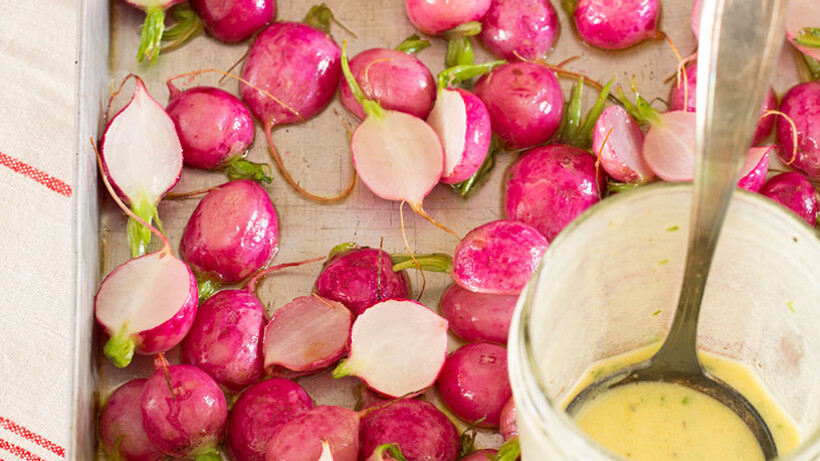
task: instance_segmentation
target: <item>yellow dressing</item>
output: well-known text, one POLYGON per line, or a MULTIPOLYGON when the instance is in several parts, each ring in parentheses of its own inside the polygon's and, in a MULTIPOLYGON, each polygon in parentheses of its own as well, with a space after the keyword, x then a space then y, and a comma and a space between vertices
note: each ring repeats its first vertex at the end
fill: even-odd
MULTIPOLYGON (((763 455, 753 435, 738 416, 714 399, 682 386, 665 383, 642 383, 619 387, 605 393, 586 405, 576 416, 577 424, 594 439, 614 452, 629 459, 640 460, 680 460, 763 461, 763 455)), ((699 351, 699 356, 704 367, 744 395, 761 414, 771 430, 780 455, 786 454, 798 445, 800 437, 795 424, 770 396, 753 372, 742 363, 699 351)), ((592 364, 565 399, 565 407, 576 394, 596 380, 626 366, 648 358, 658 349, 659 344, 655 344, 592 364)))

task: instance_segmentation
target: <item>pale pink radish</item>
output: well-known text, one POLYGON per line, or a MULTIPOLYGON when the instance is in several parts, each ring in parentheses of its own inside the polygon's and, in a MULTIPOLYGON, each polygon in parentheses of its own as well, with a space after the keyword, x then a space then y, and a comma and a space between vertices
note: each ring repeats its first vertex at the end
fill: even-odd
POLYGON ((690 21, 692 30, 696 38, 699 39, 701 17, 703 4, 702 5, 702 0, 695 0, 693 4, 690 21))
POLYGON ((496 450, 490 449, 485 449, 481 450, 475 451, 459 459, 459 461, 496 461, 498 453, 496 450))
MULTIPOLYGON (((157 216, 157 206, 162 198, 179 180, 182 168, 182 147, 173 122, 164 109, 148 92, 143 82, 139 77, 132 75, 136 83, 134 91, 128 104, 109 121, 100 144, 102 168, 118 195, 122 197, 135 214, 150 224, 157 216)), ((127 234, 132 257, 143 255, 151 239, 151 232, 132 219, 128 224, 127 234)))
POLYGON ((210 376, 196 367, 185 365, 168 366, 164 363, 159 366, 146 383, 141 396, 140 405, 144 427, 149 439, 166 454, 177 457, 193 458, 199 461, 216 461, 221 459, 217 447, 223 438, 228 416, 227 402, 220 388, 210 376))
POLYGON ((444 363, 447 346, 447 321, 425 306, 414 301, 393 299, 377 303, 358 316, 351 329, 350 350, 349 354, 332 373, 335 378, 351 375, 361 378, 369 388, 385 396, 398 397, 421 392, 434 383, 444 363))
POLYGON ((541 65, 529 62, 516 62, 500 66, 481 77, 472 90, 486 104, 490 117, 493 131, 512 149, 530 147, 547 141, 559 128, 563 114, 564 106, 563 94, 556 78, 552 71, 541 65))
POLYGON ((103 449, 109 458, 124 461, 159 461, 167 456, 149 440, 142 423, 142 417, 140 409, 140 398, 147 379, 134 379, 118 387, 108 399, 100 414, 98 424, 100 440, 103 449))
POLYGON ((644 160, 642 153, 644 138, 644 134, 637 122, 620 106, 615 105, 606 109, 598 119, 595 125, 593 137, 593 152, 599 156, 600 165, 610 177, 617 181, 630 184, 644 184, 654 179, 654 174, 644 160))
POLYGON ((799 84, 791 88, 781 100, 780 111, 792 120, 796 129, 796 143, 795 132, 788 120, 784 117, 778 117, 777 124, 777 135, 780 146, 778 153, 781 160, 792 168, 801 172, 812 181, 820 181, 820 80, 799 84))
POLYGON ((304 373, 318 371, 332 364, 341 358, 348 344, 353 316, 347 308, 340 303, 325 299, 318 295, 298 297, 276 310, 265 328, 263 346, 264 368, 282 367, 290 371, 304 373))
POLYGON ((455 415, 471 424, 475 424, 479 427, 498 427, 503 407, 511 397, 512 393, 507 370, 507 350, 502 346, 485 342, 478 342, 465 345, 448 356, 441 374, 437 380, 436 385, 443 402, 455 415))
POLYGON ((265 461, 318 461, 322 455, 324 442, 328 444, 333 461, 357 461, 359 453, 359 437, 360 413, 337 406, 318 406, 282 425, 269 441, 266 448, 265 461))
POLYGON ((276 11, 276 0, 191 0, 191 6, 203 22, 205 31, 212 37, 224 43, 238 43, 246 40, 274 18, 276 11))
POLYGON ((461 339, 467 342, 473 342, 482 340, 502 344, 506 344, 513 312, 518 296, 514 295, 501 295, 478 293, 467 290, 456 284, 452 284, 443 294, 440 303, 440 313, 447 321, 452 332, 461 339))
POLYGON ((552 48, 559 31, 559 23, 557 13, 550 0, 493 0, 491 7, 481 20, 481 29, 480 38, 485 48, 497 57, 508 60, 523 60, 534 61, 544 57, 552 48))
POLYGON ((547 239, 536 229, 522 222, 505 220, 498 220, 480 226, 472 230, 463 238, 454 251, 452 263, 452 277, 457 284, 470 291, 482 293, 506 295, 517 295, 532 276, 549 244, 547 239))
POLYGON ((763 195, 792 210, 811 226, 816 228, 820 211, 820 195, 811 182, 802 174, 798 172, 785 172, 777 175, 768 180, 759 191, 763 195))
POLYGON ((499 425, 499 430, 505 441, 518 436, 518 431, 516 413, 516 409, 513 398, 510 398, 504 406, 502 410, 499 425))
POLYGON ((410 292, 410 281, 405 271, 394 271, 391 257, 388 253, 378 249, 358 246, 354 244, 342 244, 333 249, 315 283, 314 288, 315 292, 324 298, 342 303, 355 315, 359 315, 372 305, 384 299, 407 298, 410 292))
POLYGON ((792 0, 789 5, 786 22, 786 35, 790 42, 799 50, 806 55, 816 60, 820 60, 820 10, 817 4, 814 0, 792 0))
POLYGON ((282 378, 273 378, 258 383, 244 391, 232 406, 226 434, 226 444, 228 452, 235 461, 264 461, 266 446, 273 435, 286 423, 312 409, 315 405, 307 393, 298 383, 282 378))
POLYGON ((661 5, 659 0, 623 0, 616 2, 609 0, 566 0, 563 4, 568 13, 573 17, 579 36, 590 45, 609 50, 619 50, 633 46, 645 40, 659 36, 658 27, 661 5))
POLYGON ((463 0, 458 2, 449 0, 405 0, 405 7, 407 15, 413 25, 422 32, 429 35, 438 35, 469 22, 480 20, 490 7, 492 0, 463 0))
POLYGON ((141 36, 140 43, 137 55, 137 61, 142 62, 147 59, 152 64, 156 63, 160 52, 160 45, 165 28, 165 11, 173 6, 182 2, 184 0, 125 0, 125 3, 135 8, 141 9, 146 13, 146 17, 141 29, 141 36))
POLYGON ((425 401, 416 399, 405 399, 379 408, 363 417, 360 426, 360 434, 361 446, 360 459, 366 459, 374 454, 378 447, 388 444, 396 444, 407 461, 455 461, 459 454, 459 434, 452 422, 435 406, 425 401))

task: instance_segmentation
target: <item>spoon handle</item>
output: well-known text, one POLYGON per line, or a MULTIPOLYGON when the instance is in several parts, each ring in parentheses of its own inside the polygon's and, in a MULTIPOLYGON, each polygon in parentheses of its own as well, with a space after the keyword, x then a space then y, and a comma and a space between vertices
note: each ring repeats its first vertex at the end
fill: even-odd
POLYGON ((700 366, 696 353, 697 322, 705 285, 722 224, 733 192, 739 179, 743 161, 759 117, 764 95, 783 41, 787 0, 704 0, 699 49, 696 125, 696 154, 693 200, 686 265, 677 311, 669 334, 657 356, 658 365, 665 363, 677 370, 699 372, 700 366))

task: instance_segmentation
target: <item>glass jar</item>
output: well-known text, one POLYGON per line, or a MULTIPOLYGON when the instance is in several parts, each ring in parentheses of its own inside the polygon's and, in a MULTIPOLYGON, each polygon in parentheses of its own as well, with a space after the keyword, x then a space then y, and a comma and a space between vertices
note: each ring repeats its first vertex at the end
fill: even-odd
MULTIPOLYGON (((520 298, 510 330, 509 366, 524 461, 548 461, 571 460, 601 461, 617 459, 579 430, 560 405, 568 392, 592 363, 663 340, 668 331, 678 300, 686 253, 692 192, 691 185, 661 183, 613 196, 572 222, 552 243, 538 270, 520 298)), ((700 317, 698 349, 739 361, 754 369, 769 393, 795 422, 801 434, 801 446, 781 459, 812 460, 820 457, 820 239, 817 232, 792 213, 759 194, 735 192, 723 229, 708 280, 700 317)))

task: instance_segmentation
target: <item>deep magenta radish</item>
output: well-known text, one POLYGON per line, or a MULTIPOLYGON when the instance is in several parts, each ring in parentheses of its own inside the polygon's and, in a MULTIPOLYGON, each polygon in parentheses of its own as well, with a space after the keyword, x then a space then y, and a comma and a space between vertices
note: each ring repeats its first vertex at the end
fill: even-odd
POLYGON ((438 409, 428 402, 416 399, 404 399, 370 412, 362 419, 360 429, 361 450, 359 459, 365 459, 373 453, 378 446, 388 443, 396 443, 408 461, 455 461, 459 454, 459 433, 451 421, 438 409))
POLYGON ((357 412, 336 406, 318 406, 282 425, 269 441, 266 450, 265 461, 315 461, 319 459, 323 452, 322 442, 328 442, 334 461, 357 461, 359 453, 359 435, 360 416, 357 412))
MULTIPOLYGON (((363 51, 350 59, 349 64, 354 77, 359 84, 366 97, 379 103, 383 108, 403 112, 424 119, 431 111, 436 95, 436 85, 430 70, 414 55, 391 49, 375 48, 363 51)), ((360 119, 364 119, 366 115, 363 107, 356 100, 347 82, 341 82, 340 97, 344 107, 360 119)))
POLYGON ((217 383, 208 375, 198 368, 187 365, 160 366, 147 381, 142 393, 140 405, 144 427, 149 439, 166 454, 177 457, 201 457, 209 460, 218 459, 218 446, 224 435, 228 414, 227 402, 217 383))
POLYGON ((99 431, 100 441, 103 449, 110 458, 125 461, 159 461, 167 456, 149 440, 143 427, 140 403, 142 392, 147 379, 134 379, 123 384, 114 391, 107 401, 99 416, 99 431))
POLYGON ((516 414, 516 409, 513 398, 511 397, 504 406, 501 413, 499 425, 499 431, 504 439, 506 441, 518 436, 518 430, 516 414))
POLYGON ((607 50, 619 50, 633 46, 644 40, 659 36, 658 26, 661 6, 659 0, 623 0, 616 2, 609 0, 574 0, 568 3, 573 4, 570 12, 574 20, 579 36, 588 44, 607 50))
POLYGON ((738 182, 738 187, 753 192, 758 192, 766 181, 769 164, 769 155, 772 150, 776 148, 775 146, 763 146, 759 147, 754 147, 750 149, 745 160, 743 171, 745 173, 738 182), (753 167, 750 164, 755 162, 757 160, 753 167))
POLYGON ((498 454, 497 450, 489 449, 485 449, 481 450, 475 451, 459 459, 459 461, 495 461, 498 454))
POLYGON ((246 290, 222 290, 199 305, 194 323, 181 345, 180 350, 182 363, 195 366, 206 372, 221 386, 229 392, 236 393, 261 379, 264 374, 263 366, 262 341, 266 316, 264 306, 254 294, 246 290))
POLYGON ((314 403, 308 394, 298 383, 282 378, 272 378, 253 385, 242 393, 231 408, 226 435, 226 445, 229 455, 236 461, 264 461, 267 444, 273 435, 286 423, 314 408, 314 403))
POLYGON ((762 187, 759 192, 793 211, 811 226, 816 228, 820 209, 820 195, 812 183, 802 174, 798 172, 785 172, 772 177, 762 187))
POLYGON ((602 168, 614 180, 630 184, 644 184, 654 179, 654 174, 644 160, 642 153, 644 138, 644 134, 641 128, 622 106, 613 105, 604 110, 596 122, 593 131, 593 151, 598 157, 602 168))
POLYGON ((405 7, 407 15, 413 25, 422 32, 429 35, 438 35, 463 24, 481 19, 490 7, 492 0, 464 0, 456 2, 449 0, 405 0, 405 7))
POLYGON ((191 0, 191 6, 201 19, 206 32, 215 39, 225 43, 237 43, 247 40, 257 31, 274 18, 276 11, 276 0, 191 0))
POLYGON ((820 12, 815 1, 811 0, 792 0, 789 5, 786 21, 786 35, 788 39, 799 51, 816 60, 820 60, 820 32, 817 31, 820 26, 820 12))
POLYGON ((455 415, 469 423, 474 423, 480 427, 498 427, 500 421, 502 409, 512 395, 507 369, 507 349, 499 345, 483 342, 477 342, 465 345, 453 352, 448 358, 436 385, 442 400, 455 415))
POLYGON ((131 6, 142 10, 146 13, 146 17, 142 26, 140 43, 137 55, 137 61, 140 63, 147 59, 151 64, 155 64, 160 53, 161 47, 162 36, 165 29, 165 11, 175 5, 183 2, 185 0, 125 0, 125 2, 131 6))
POLYGON ((524 223, 510 220, 496 220, 478 227, 470 231, 458 244, 453 255, 451 276, 457 284, 469 291, 492 294, 507 295, 518 295, 532 275, 550 243, 536 228, 524 223))
POLYGON ((490 117, 493 131, 506 143, 507 147, 514 149, 529 147, 545 142, 556 132, 560 125, 564 108, 564 102, 562 92, 555 75, 546 67, 530 62, 516 62, 500 66, 481 77, 472 90, 486 104, 490 117))
POLYGON ((453 284, 445 290, 440 301, 440 313, 448 321, 450 329, 454 334, 465 342, 486 341, 502 344, 506 344, 513 312, 518 296, 514 295, 499 295, 478 293, 467 290, 456 284, 453 284))
POLYGON ((777 135, 780 146, 778 153, 781 160, 792 168, 801 172, 809 179, 813 181, 820 181, 820 81, 813 81, 799 84, 791 88, 782 99, 780 106, 780 111, 792 119, 797 129, 797 142, 796 147, 793 138, 794 131, 790 123, 783 117, 778 117, 777 124, 777 135))
POLYGON ((265 189, 255 182, 248 180, 236 180, 222 185, 205 195, 191 216, 183 232, 180 244, 180 254, 199 278, 215 279, 225 283, 238 283, 269 262, 278 248, 278 216, 265 189))
POLYGON ((559 20, 555 9, 550 0, 494 0, 490 8, 481 20, 481 32, 479 36, 485 48, 497 57, 511 61, 518 60, 524 60, 533 61, 544 57, 552 48, 559 32, 559 20))
POLYGON ((586 151, 572 146, 556 144, 531 149, 517 159, 510 168, 506 179, 504 205, 507 218, 523 222, 535 228, 551 241, 563 228, 584 211, 599 201, 605 186, 604 172, 595 166, 596 159, 586 151))
POLYGON ((305 373, 318 371, 331 365, 340 359, 344 353, 349 342, 351 325, 354 318, 349 310, 341 303, 322 298, 318 295, 297 297, 276 310, 264 330, 263 352, 265 368, 281 367, 294 372, 305 373))

